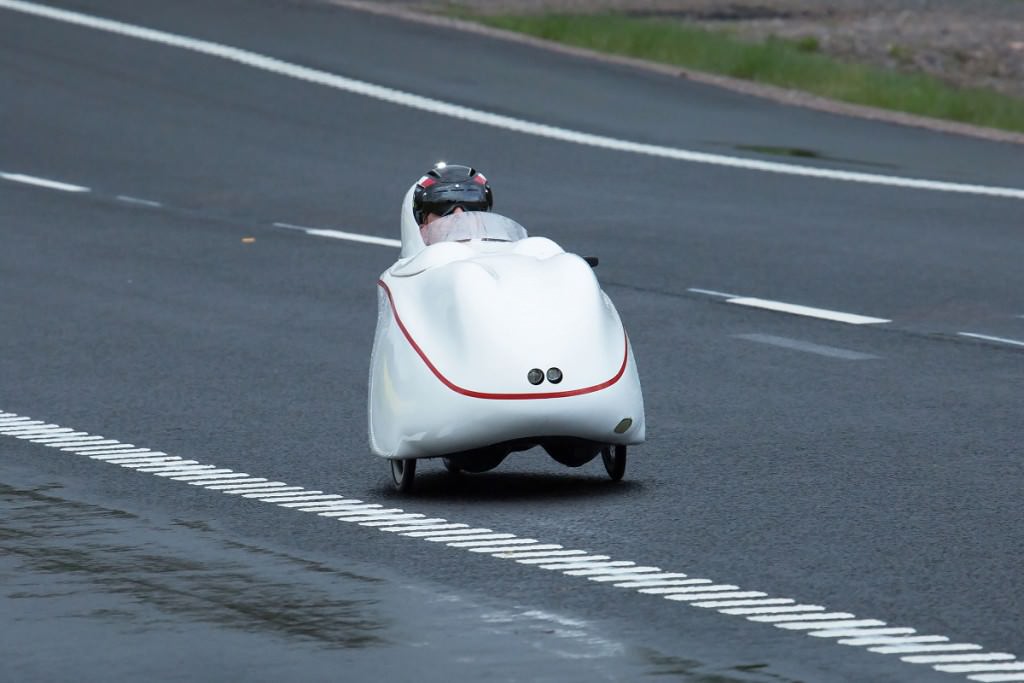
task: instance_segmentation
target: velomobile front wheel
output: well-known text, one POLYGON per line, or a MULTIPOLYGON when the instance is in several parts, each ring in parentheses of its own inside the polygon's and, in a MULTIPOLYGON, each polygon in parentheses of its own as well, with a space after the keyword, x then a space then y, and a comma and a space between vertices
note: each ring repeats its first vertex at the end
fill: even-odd
POLYGON ((390 462, 392 478, 396 489, 400 492, 407 493, 412 490, 415 476, 416 464, 416 459, 392 459, 390 462))
POLYGON ((619 481, 623 478, 626 466, 627 454, 627 446, 623 445, 616 445, 614 446, 606 446, 601 450, 602 460, 606 470, 610 478, 614 481, 619 481))

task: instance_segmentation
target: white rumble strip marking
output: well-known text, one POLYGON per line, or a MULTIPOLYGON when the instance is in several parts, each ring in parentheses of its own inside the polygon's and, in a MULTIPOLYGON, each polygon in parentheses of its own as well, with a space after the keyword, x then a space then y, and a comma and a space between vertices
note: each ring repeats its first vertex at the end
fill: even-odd
POLYGON ((92 460, 203 487, 213 492, 250 498, 283 508, 368 527, 413 539, 441 543, 452 548, 553 571, 580 581, 584 579, 640 594, 678 602, 821 639, 832 639, 839 644, 858 647, 883 655, 898 655, 901 662, 929 666, 937 671, 967 675, 967 679, 983 683, 1024 682, 1024 663, 1008 652, 984 652, 982 646, 974 643, 951 643, 945 635, 918 635, 912 627, 891 627, 882 620, 858 617, 852 613, 829 611, 822 605, 796 604, 795 599, 776 597, 730 584, 718 584, 708 579, 620 560, 530 538, 415 513, 262 478, 145 449, 84 432, 74 432, 77 445, 52 442, 53 434, 69 433, 66 428, 0 410, 0 434, 81 455, 92 460), (129 449, 98 454, 94 447, 100 442, 129 449), (235 477, 234 482, 226 482, 220 477, 235 477), (139 451, 133 455, 117 455, 128 451, 139 451))

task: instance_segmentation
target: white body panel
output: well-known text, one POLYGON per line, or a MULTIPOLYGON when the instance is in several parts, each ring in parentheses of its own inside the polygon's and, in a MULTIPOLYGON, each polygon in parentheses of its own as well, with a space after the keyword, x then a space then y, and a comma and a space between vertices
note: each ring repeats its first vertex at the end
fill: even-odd
POLYGON ((374 454, 390 458, 413 458, 439 456, 514 440, 539 440, 545 437, 575 437, 606 444, 638 444, 646 438, 643 401, 636 365, 619 316, 585 261, 541 237, 510 242, 474 241, 424 244, 411 213, 411 189, 403 206, 402 258, 381 276, 378 289, 379 313, 371 360, 368 404, 370 448, 374 454), (559 368, 564 379, 532 385, 527 379, 530 369, 559 368), (618 434, 615 430, 627 417, 632 424, 618 434))

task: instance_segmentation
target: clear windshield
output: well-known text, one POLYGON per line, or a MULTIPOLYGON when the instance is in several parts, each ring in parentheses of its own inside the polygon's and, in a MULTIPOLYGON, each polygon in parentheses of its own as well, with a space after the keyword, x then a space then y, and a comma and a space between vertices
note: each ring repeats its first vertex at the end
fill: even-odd
POLYGON ((526 229, 516 222, 498 214, 488 212, 472 211, 471 212, 455 213, 435 220, 425 227, 421 228, 421 234, 426 245, 447 241, 458 241, 481 240, 509 242, 521 240, 527 237, 526 229))

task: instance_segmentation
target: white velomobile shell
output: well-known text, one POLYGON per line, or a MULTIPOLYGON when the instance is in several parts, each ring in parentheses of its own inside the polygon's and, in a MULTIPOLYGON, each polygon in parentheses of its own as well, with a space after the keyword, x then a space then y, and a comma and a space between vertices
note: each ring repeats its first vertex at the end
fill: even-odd
MULTIPOLYGON (((379 313, 371 361, 369 395, 369 445, 375 454, 391 458, 414 458, 446 455, 512 441, 541 443, 547 437, 573 437, 603 444, 638 444, 645 439, 644 409, 639 379, 629 342, 617 313, 586 262, 546 238, 527 238, 507 242, 476 240, 425 245, 411 211, 412 188, 403 203, 402 258, 382 275, 378 284, 379 313), (532 385, 527 379, 530 369, 560 369, 563 380, 532 385), (619 434, 615 430, 627 417, 632 425, 619 434)), ((492 228, 504 221, 525 234, 520 226, 496 214, 470 213, 458 218, 463 225, 482 221, 492 228)))

